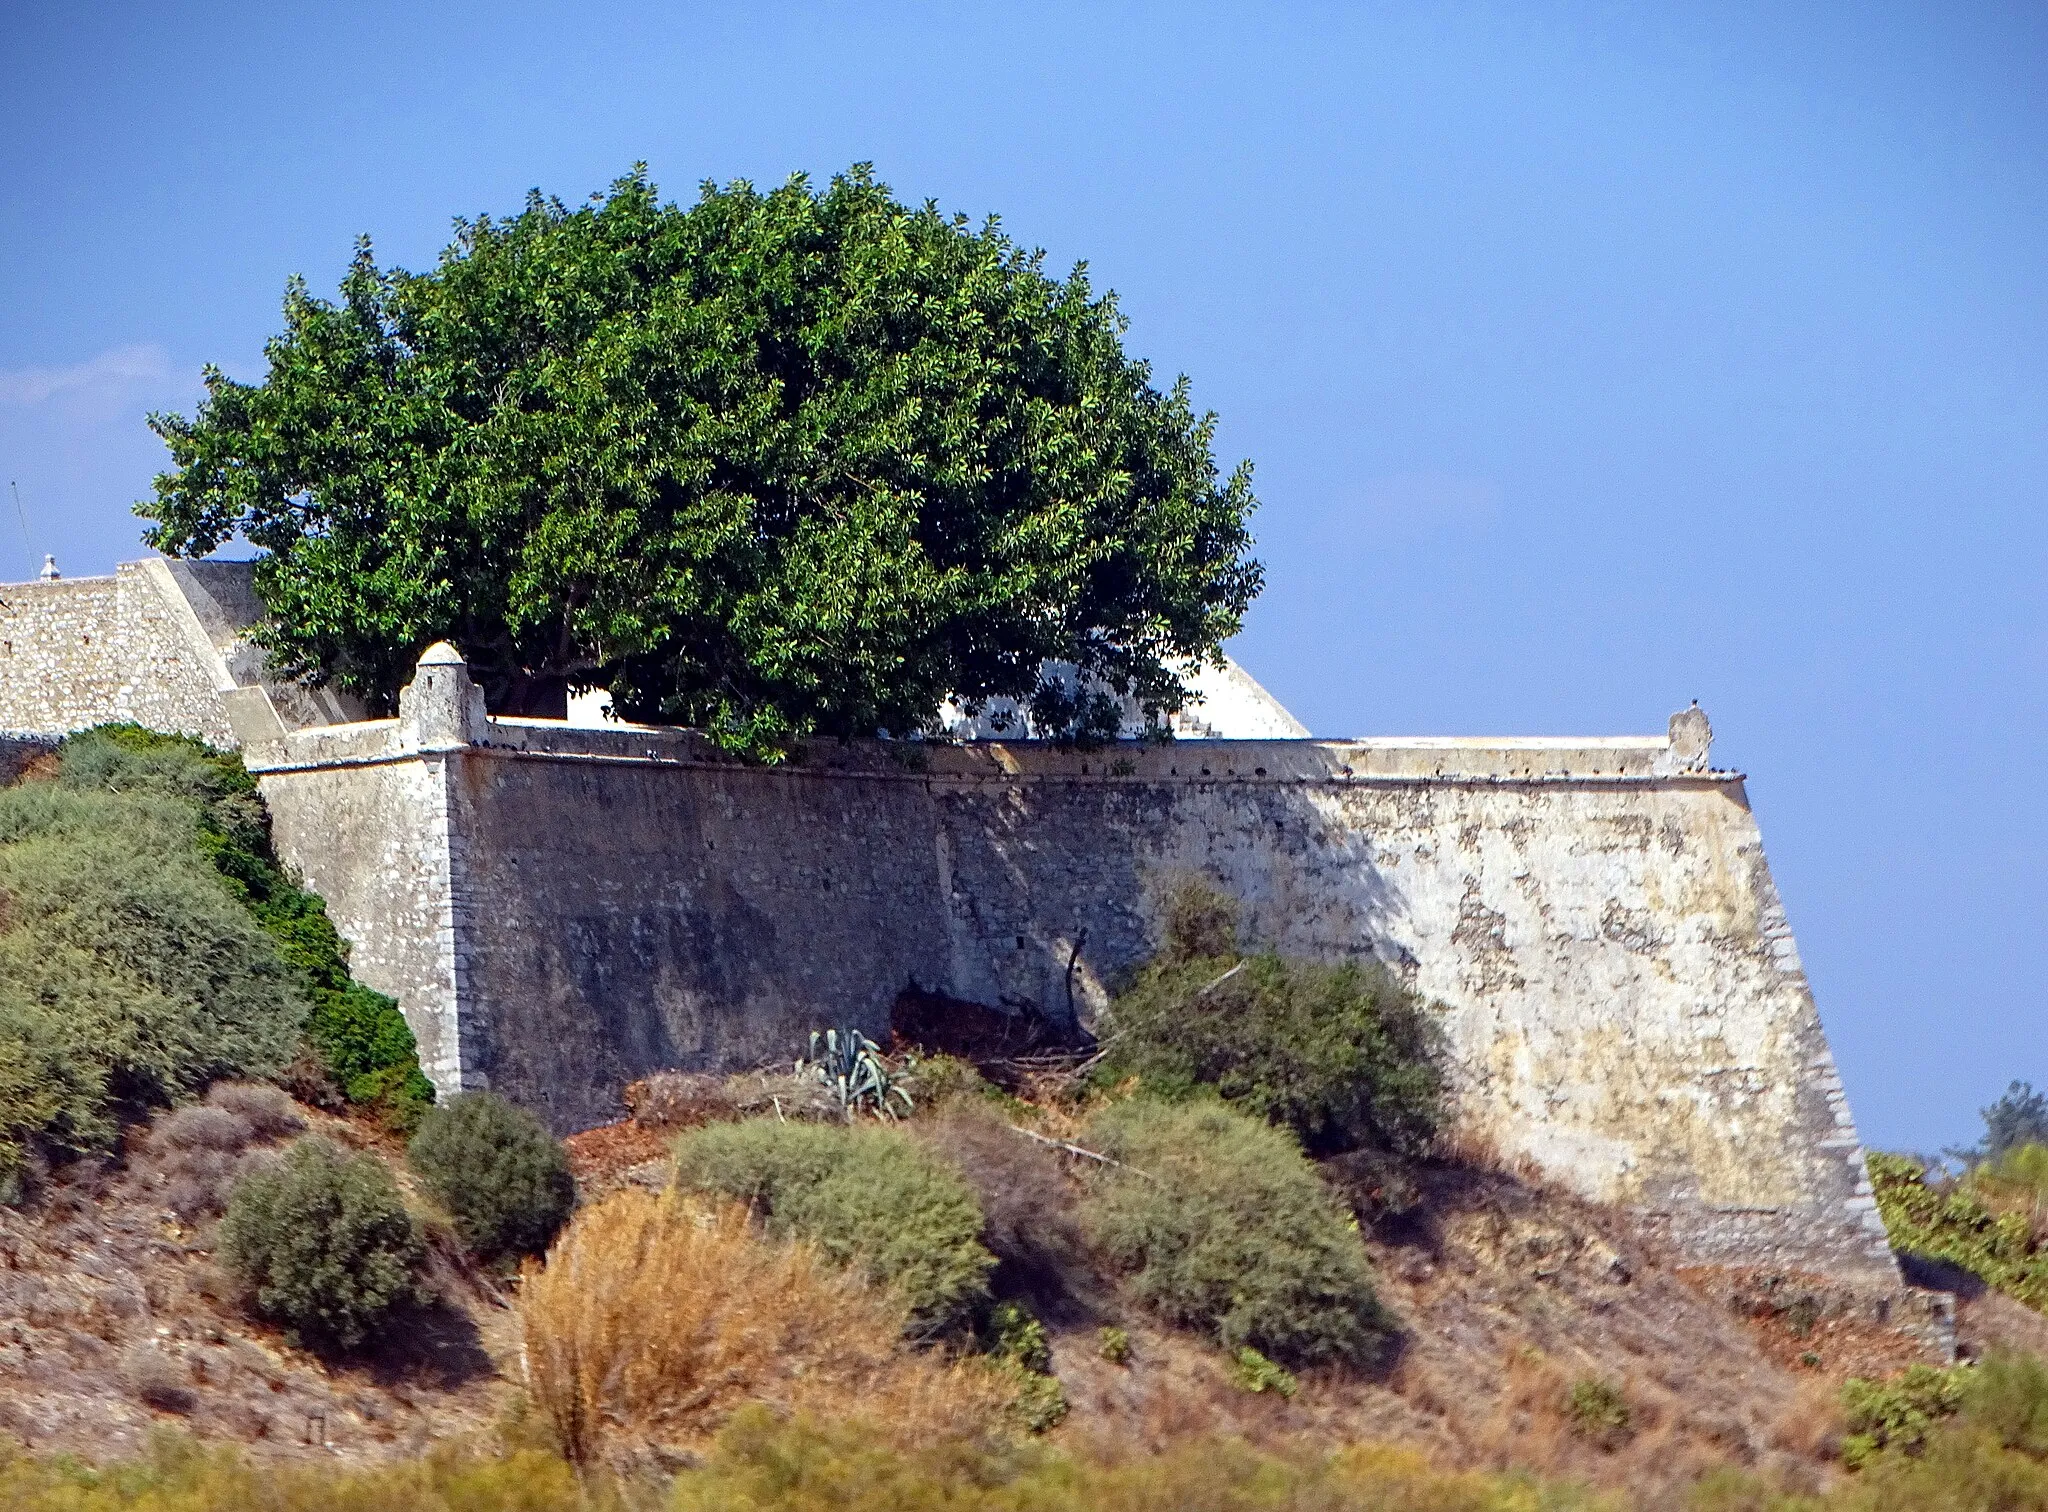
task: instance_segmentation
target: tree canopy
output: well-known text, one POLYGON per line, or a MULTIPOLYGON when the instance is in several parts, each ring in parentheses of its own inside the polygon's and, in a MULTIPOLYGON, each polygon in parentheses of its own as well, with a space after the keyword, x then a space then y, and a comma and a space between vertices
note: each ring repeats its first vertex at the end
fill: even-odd
POLYGON ((1079 267, 1060 281, 1000 228, 899 203, 863 164, 816 190, 800 175, 772 192, 707 183, 693 206, 664 203, 642 168, 574 210, 535 191, 514 218, 464 220, 431 273, 380 268, 363 240, 333 302, 291 281, 264 381, 245 385, 209 366, 196 417, 152 416, 174 463, 142 505, 148 545, 173 555, 205 555, 237 535, 261 549, 256 584, 273 618, 261 632, 276 666, 390 706, 422 648, 443 637, 459 645, 497 710, 538 711, 565 686, 607 688, 622 717, 702 726, 731 749, 771 757, 807 736, 927 730, 943 700, 1018 699, 1040 729, 1085 736, 1114 730, 1114 692, 1157 718, 1183 703, 1186 673, 1237 628, 1263 577, 1249 553, 1250 464, 1222 478, 1211 453, 1215 418, 1192 411, 1185 377, 1163 392, 1121 346, 1126 320, 1079 267), (1045 663, 1072 663, 1082 678, 1046 676, 1045 663))

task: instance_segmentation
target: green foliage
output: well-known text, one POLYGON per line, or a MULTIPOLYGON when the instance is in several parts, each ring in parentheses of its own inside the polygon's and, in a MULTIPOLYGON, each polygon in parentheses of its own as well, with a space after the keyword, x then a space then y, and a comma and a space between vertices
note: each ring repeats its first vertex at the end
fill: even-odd
POLYGON ((800 1060, 795 1069, 799 1076, 808 1071, 832 1092, 846 1118, 850 1121, 857 1110, 865 1110, 884 1120, 897 1116, 890 1099, 899 1100, 904 1114, 914 1111, 913 1099, 892 1073, 877 1044, 854 1028, 814 1031, 810 1034, 808 1061, 800 1060))
MULTIPOLYGON (((0 845, 36 839, 48 848, 27 852, 67 920, 71 956, 58 952, 24 981, 38 980, 42 997, 65 990, 66 971, 143 977, 159 996, 212 998, 238 1004, 228 1016, 241 1024, 259 1016, 271 1031, 285 1017, 352 1102, 378 1108, 396 1127, 409 1127, 434 1095, 418 1066, 414 1038, 395 1002, 349 979, 345 949, 319 897, 297 886, 274 857, 264 805, 240 758, 184 736, 162 734, 131 725, 105 725, 73 737, 63 745, 57 784, 25 783, 0 794, 0 845), (178 896, 167 903, 145 895, 166 885, 178 896), (105 897, 107 888, 126 889, 122 899, 105 897)), ((253 1055, 230 1024, 201 1020, 178 1032, 158 1013, 141 1035, 164 1048, 185 1041, 216 1050, 222 1065, 199 1075, 274 1074, 292 1054, 269 1040, 253 1055)), ((183 1095, 194 1079, 114 1077, 113 1094, 152 1099, 183 1095)), ((9 1035, 33 1048, 43 1043, 30 1026, 9 1035)), ((131 1017, 147 1019, 153 1000, 135 997, 131 1017)), ((54 924, 31 933, 46 945, 54 924)), ((54 1069, 48 1085, 70 1084, 54 1069)))
POLYGON ((753 1120, 709 1126, 683 1134, 676 1146, 676 1177, 685 1188, 721 1193, 758 1206, 773 1233, 805 1236, 839 1262, 858 1265, 874 1280, 895 1287, 910 1306, 912 1334, 926 1336, 963 1328, 988 1300, 987 1278, 996 1261, 979 1240, 984 1217, 971 1189, 946 1161, 896 1128, 872 1124, 844 1126, 753 1120))
POLYGON ((1969 1170, 1962 1185, 1994 1212, 2019 1214, 2027 1219, 2038 1250, 2041 1240, 2048 1235, 2048 1145, 2030 1142, 2009 1147, 1996 1157, 1980 1161, 1969 1170))
POLYGON ((1110 1106, 1091 1122, 1087 1138, 1099 1150, 1131 1169, 1106 1168, 1096 1176, 1080 1213, 1094 1243, 1128 1275, 1133 1296, 1167 1320, 1206 1331, 1229 1351, 1250 1347, 1289 1364, 1365 1360, 1391 1327, 1372 1293, 1370 1269, 1355 1226, 1288 1135, 1209 1099, 1173 1106, 1139 1098, 1110 1106))
POLYGON ((1877 1452, 1888 1449, 1910 1454, 1922 1452, 1938 1423, 1955 1415, 1963 1406, 1967 1392, 1966 1367, 1939 1368, 1917 1363, 1893 1380, 1850 1379, 1842 1388, 1842 1402, 1847 1432, 1842 1451, 1845 1462, 1853 1468, 1866 1464, 1877 1452))
POLYGON ((1003 1301, 991 1308, 986 1328, 988 1353, 995 1358, 1011 1362, 1028 1371, 1042 1373, 1049 1371, 1051 1361, 1049 1339, 1044 1325, 1023 1304, 1013 1301, 1003 1301))
POLYGON ((182 1435, 159 1433, 151 1438, 146 1457, 93 1468, 68 1458, 32 1456, 16 1452, 0 1437, 0 1505, 12 1512, 368 1512, 372 1509, 459 1509, 463 1512, 624 1512, 627 1504, 606 1486, 584 1485, 570 1465, 554 1456, 526 1449, 498 1458, 445 1449, 414 1459, 370 1467, 252 1459, 232 1446, 208 1444, 182 1435))
POLYGON ((1232 1382, 1240 1389, 1253 1394, 1272 1392, 1286 1399, 1292 1399, 1298 1391, 1298 1381, 1295 1376, 1256 1350, 1245 1346, 1231 1355, 1230 1373, 1232 1382))
POLYGON ((2035 1355, 1995 1353, 1985 1358, 1971 1373, 1963 1394, 1963 1414, 1969 1422, 1993 1436, 2003 1447, 2048 1460, 2048 1363, 2035 1355))
POLYGON ((275 1074, 291 1057, 308 1004, 298 981, 258 922, 238 903, 195 838, 194 804, 181 792, 176 771, 160 784, 88 785, 96 742, 81 736, 65 748, 63 781, 20 784, 0 791, 0 1181, 13 1171, 30 1143, 73 1154, 105 1149, 113 1137, 115 1105, 169 1102, 189 1096, 218 1077, 275 1074))
POLYGON ((414 1131, 434 1100, 434 1089, 418 1065, 416 1041, 395 1000, 351 980, 341 988, 314 987, 314 1007, 306 1022, 306 1034, 322 1065, 351 1103, 377 1109, 397 1133, 414 1131))
MULTIPOLYGON (((1204 1436, 1184 1438, 1155 1455, 1066 1455, 1048 1444, 952 1443, 904 1450, 863 1422, 784 1421, 762 1406, 737 1415, 709 1455, 680 1470, 665 1494, 528 1449, 493 1458, 462 1444, 445 1444, 420 1457, 373 1464, 263 1457, 164 1433, 152 1439, 147 1456, 94 1469, 63 1458, 17 1453, 0 1440, 0 1504, 15 1512, 527 1512, 615 1512, 664 1506, 679 1512, 1171 1512, 1621 1512, 1622 1502, 1564 1483, 1437 1468, 1420 1451, 1370 1446, 1335 1454, 1261 1451, 1240 1441, 1204 1436)), ((1986 1500, 1939 1505, 2014 1508, 2028 1503, 1986 1500)), ((1898 1503, 1901 1512, 1937 1503, 1898 1503)))
POLYGON ((2048 1311, 2048 1252, 2035 1242, 2028 1214, 2021 1212, 1994 1213, 1966 1184, 1929 1185, 1927 1169, 1916 1159, 1902 1155, 1872 1154, 1867 1163, 1877 1201, 1894 1249, 1954 1263, 2037 1310, 2048 1311))
POLYGON ((1172 1097, 1204 1085, 1262 1117, 1287 1126, 1312 1150, 1333 1151, 1362 1146, 1417 1153, 1433 1138, 1442 1115, 1441 1033, 1424 1006, 1377 963, 1331 965, 1285 959, 1270 953, 1243 958, 1235 951, 1235 909, 1230 900, 1199 883, 1183 882, 1168 895, 1165 947, 1112 1006, 1100 1078, 1115 1081, 1136 1075, 1151 1092, 1172 1097))
POLYGON ((986 1352, 1012 1381, 1015 1393, 1008 1410, 1010 1418, 1029 1433, 1044 1433, 1065 1419, 1070 1407, 1061 1382, 1051 1374, 1050 1340, 1043 1324, 1021 1303, 1003 1300, 991 1309, 983 1331, 986 1352))
POLYGON ((495 707, 511 707, 560 682, 609 688, 622 715, 701 725, 732 750, 772 756, 809 733, 849 736, 927 728, 945 696, 1024 699, 1043 728, 1101 733, 1115 713, 1099 686, 1133 694, 1155 715, 1183 701, 1182 667, 1233 634, 1262 580, 1248 550, 1249 467, 1219 481, 1212 454, 1213 418, 1194 415, 1184 381, 1163 394, 1122 350, 1123 316, 1078 270, 1062 283, 998 229, 901 204, 861 166, 815 192, 801 175, 774 191, 706 185, 694 207, 665 204, 641 171, 575 210, 535 193, 516 217, 464 221, 432 273, 379 269, 364 240, 333 304, 292 282, 263 384, 241 385, 212 367, 196 417, 153 416, 174 466, 157 480, 148 544, 172 554, 203 555, 237 532, 266 551, 256 583, 273 615, 266 642, 286 669, 322 674, 388 708, 421 647, 445 637, 461 646, 495 707), (1091 685, 1040 676, 1047 659, 1079 665, 1091 685))
POLYGON ((267 812, 238 754, 217 751, 189 737, 162 734, 132 726, 103 726, 73 738, 64 748, 63 782, 79 786, 174 792, 198 803, 199 847, 277 945, 281 956, 298 974, 311 1006, 304 1023, 305 1036, 326 1071, 352 1103, 379 1109, 395 1128, 409 1130, 433 1098, 433 1089, 418 1066, 416 1041, 395 1001, 352 980, 347 969, 347 948, 328 918, 322 898, 296 885, 276 857, 270 841, 267 812))
POLYGON ((308 1137, 295 1143, 274 1166, 250 1172, 237 1181, 219 1230, 219 1253, 224 1264, 249 1291, 257 1313, 286 1327, 294 1339, 311 1347, 350 1349, 365 1341, 403 1303, 427 1300, 417 1273, 425 1252, 421 1237, 388 1170, 374 1154, 350 1155, 322 1137, 308 1137))
POLYGON ((2006 1449, 1982 1431, 1952 1425, 1936 1428, 1919 1454, 1879 1453, 1865 1459, 1858 1473, 1845 1479, 1824 1495, 1789 1496, 1774 1485, 1775 1478, 1727 1467, 1706 1475, 1686 1504, 1691 1512, 2033 1512, 2048 1507, 2048 1467, 2035 1458, 2006 1449))
POLYGON ((909 1086, 916 1107, 928 1113, 956 1099, 972 1097, 994 1101, 1009 1097, 1001 1088, 985 1079, 972 1062, 946 1053, 922 1055, 913 1052, 906 1056, 902 1078, 909 1086))
POLYGON ((2048 1145, 2048 1093, 2037 1092, 2029 1083, 2014 1080, 2001 1097, 1980 1111, 1986 1127, 1981 1149, 1984 1158, 1995 1161, 2009 1152, 2028 1144, 2048 1145))
POLYGON ((1235 899, 1213 886, 1198 874, 1182 874, 1169 878, 1160 898, 1163 940, 1157 960, 1164 965, 1221 958, 1237 959, 1240 955, 1240 909, 1235 899))
POLYGON ((1008 1408, 1009 1418, 1028 1433, 1038 1434, 1047 1432, 1068 1417, 1070 1405, 1062 1384, 1057 1377, 1045 1373, 1028 1371, 1014 1364, 1004 1367, 1015 1383, 1016 1393, 1008 1408))
POLYGON ((1105 1325, 1098 1330, 1098 1352, 1102 1358, 1112 1364, 1123 1365, 1129 1361, 1131 1348, 1128 1332, 1124 1328, 1112 1325, 1105 1325))
POLYGON ((1045 1445, 970 1450, 953 1443, 922 1451, 896 1450, 857 1423, 782 1422, 762 1408, 737 1415, 704 1465, 677 1478, 673 1512, 1022 1512, 1414 1512, 1620 1512, 1621 1502, 1565 1483, 1441 1469, 1420 1451, 1373 1445, 1325 1455, 1302 1448, 1268 1453, 1235 1439, 1201 1436, 1179 1439, 1157 1454, 1067 1456, 1045 1445))
MULTIPOLYGON (((1530 1476, 1445 1469, 1421 1449, 1364 1443, 1328 1455, 1298 1446, 1264 1451, 1239 1440, 1198 1434, 1176 1439, 1157 1453, 1069 1455, 1046 1443, 957 1443, 905 1450, 856 1416, 843 1421, 788 1420, 759 1405, 736 1414, 709 1454, 681 1469, 659 1500, 675 1512, 1267 1512, 1611 1512, 1675 1505, 1668 1494, 1638 1498, 1530 1476)), ((652 1488, 576 1470, 556 1456, 524 1448, 498 1458, 448 1444, 423 1457, 372 1465, 302 1462, 159 1434, 143 1458, 92 1468, 67 1458, 26 1454, 0 1438, 0 1504, 15 1512, 358 1512, 373 1508, 459 1509, 463 1512, 616 1512, 654 1505, 652 1488)), ((1692 1512, 2030 1512, 2048 1505, 2048 1466, 1975 1428, 1938 1428, 1920 1455, 1881 1454, 1824 1492, 1786 1493, 1777 1473, 1726 1466, 1710 1472, 1682 1502, 1692 1512)))
POLYGON ((1632 1418, 1631 1409, 1620 1386, 1608 1380, 1590 1376, 1578 1379, 1570 1387, 1565 1404, 1567 1417, 1576 1433, 1604 1444, 1612 1444, 1628 1434, 1632 1418))
POLYGON ((488 1092, 470 1092, 428 1111, 408 1146, 407 1161, 424 1186, 450 1214, 464 1242, 473 1253, 486 1260, 542 1253, 568 1216, 575 1201, 575 1185, 564 1146, 529 1113, 488 1092))

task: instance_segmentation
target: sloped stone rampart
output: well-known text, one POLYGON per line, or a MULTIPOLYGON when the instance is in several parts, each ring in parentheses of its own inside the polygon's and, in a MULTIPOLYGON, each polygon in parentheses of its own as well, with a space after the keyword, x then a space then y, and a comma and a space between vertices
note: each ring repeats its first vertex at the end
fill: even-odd
POLYGON ((1633 1208, 1690 1260, 1789 1265, 1896 1285, 1849 1113, 1738 774, 1704 770, 1703 754, 1665 737, 1606 741, 1214 741, 1093 754, 1001 743, 930 749, 821 746, 787 768, 737 766, 689 732, 488 719, 468 704, 426 711, 417 697, 403 720, 301 732, 248 755, 278 818, 279 841, 358 943, 357 969, 408 1007, 442 1087, 492 1085, 568 1131, 616 1116, 624 1083, 658 1066, 725 1067, 793 1055, 810 1028, 850 1023, 879 1036, 904 988, 1088 1020, 1156 943, 1159 890, 1179 873, 1203 873, 1244 901, 1248 934, 1292 953, 1383 960, 1445 1009, 1462 1137, 1592 1198, 1633 1208))

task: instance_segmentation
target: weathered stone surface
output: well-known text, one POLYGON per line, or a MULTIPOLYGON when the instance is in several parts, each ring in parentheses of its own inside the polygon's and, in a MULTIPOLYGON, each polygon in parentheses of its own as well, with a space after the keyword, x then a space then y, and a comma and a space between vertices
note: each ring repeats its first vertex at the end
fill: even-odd
MULTIPOLYGON (((1244 900, 1249 934, 1293 953, 1382 959, 1444 1006, 1464 1135, 1590 1196, 1645 1212, 1688 1257, 1784 1263, 1893 1280, 1852 1123, 1738 775, 1675 760, 1668 737, 1599 741, 1213 742, 1090 754, 1004 744, 926 749, 821 746, 787 769, 738 766, 686 731, 483 719, 471 746, 433 749, 401 723, 300 732, 269 753, 251 753, 290 853, 357 941, 437 941, 434 950, 360 948, 358 969, 408 1005, 442 1086, 489 1084, 573 1129, 615 1116, 624 1083, 657 1067, 723 1067, 792 1054, 810 1028, 851 1023, 879 1035, 905 987, 1087 1020, 1156 942, 1155 896, 1176 873, 1201 872, 1244 900)), ((434 693, 444 710, 463 706, 459 685, 434 693)))
POLYGON ((226 678, 219 660, 182 598, 167 600, 153 571, 162 563, 124 564, 113 576, 54 580, 0 587, 0 731, 64 734, 102 722, 125 720, 228 745, 234 738, 219 696, 226 678))

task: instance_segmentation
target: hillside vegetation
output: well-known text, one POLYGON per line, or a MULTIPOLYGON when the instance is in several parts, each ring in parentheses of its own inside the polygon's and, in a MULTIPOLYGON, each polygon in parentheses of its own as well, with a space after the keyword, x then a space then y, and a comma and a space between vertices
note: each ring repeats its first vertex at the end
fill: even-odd
MULTIPOLYGON (((1936 1368, 1890 1309, 1796 1273, 1674 1273, 1621 1215, 1442 1154, 1443 1077, 1432 1009, 1384 972, 1281 957, 1240 939, 1232 901, 1185 877, 1164 893, 1160 953, 1110 1005, 1097 1052, 976 1064, 832 1030, 791 1063, 730 1077, 666 1072, 633 1089, 633 1120, 563 1144, 529 1115, 484 1092, 428 1107, 396 1008, 353 982, 325 911, 275 864, 255 789, 235 761, 192 743, 116 728, 76 738, 32 780, 0 793, 0 1030, 26 1051, 0 1060, 14 1186, 0 1210, 0 1434, 0 1505, 33 1509, 742 1509, 1383 1508, 1469 1512, 1848 1512, 1879 1508, 2048 1508, 2048 1370, 2013 1349, 2035 1338, 1966 1299, 1965 1336, 1984 1364, 1936 1368)), ((2020 1317, 2040 1239, 2042 1147, 2010 1141, 1952 1180, 1910 1163, 1874 1164, 1887 1214, 1924 1255, 1979 1274, 2020 1317)))
POLYGON ((344 949, 319 899, 287 878, 270 847, 267 813, 240 759, 181 737, 110 725, 69 739, 41 777, 0 789, 0 1191, 44 1157, 104 1153, 114 1141, 120 1110, 181 1101, 222 1078, 287 1076, 312 1096, 338 1095, 407 1125, 433 1095, 418 1067, 413 1038, 394 1002, 349 978, 344 949))
POLYGON ((2048 1314, 2048 1096, 2016 1080, 2001 1097, 1982 1110, 1986 1134, 1975 1148, 1951 1151, 1941 1163, 1906 1155, 1874 1154, 1868 1160, 1873 1188, 1895 1249, 1914 1267, 1957 1270, 2043 1314, 2048 1314), (1961 1161, 1960 1174, 1947 1167, 1947 1161, 1961 1161))

